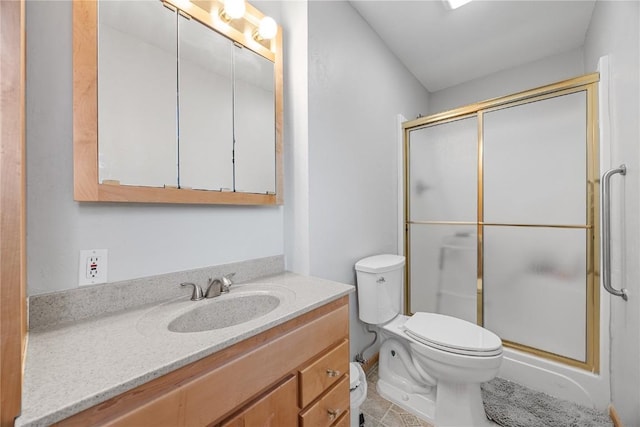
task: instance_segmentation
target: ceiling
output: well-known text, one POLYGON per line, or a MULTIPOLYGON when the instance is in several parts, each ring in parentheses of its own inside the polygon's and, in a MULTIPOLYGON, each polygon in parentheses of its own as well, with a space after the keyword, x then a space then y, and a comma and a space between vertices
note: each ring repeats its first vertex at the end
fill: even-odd
POLYGON ((414 0, 410 1, 376 0, 350 0, 351 4, 370 25, 400 60, 431 93, 500 71, 583 46, 596 0, 551 1, 511 0, 476 0, 458 9, 448 10, 440 0, 414 0))

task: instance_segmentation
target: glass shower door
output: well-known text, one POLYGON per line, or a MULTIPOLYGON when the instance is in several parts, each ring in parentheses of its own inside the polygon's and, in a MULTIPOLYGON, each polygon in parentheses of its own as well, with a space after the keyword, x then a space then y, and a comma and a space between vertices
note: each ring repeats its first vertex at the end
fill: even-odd
POLYGON ((586 92, 583 91, 486 112, 483 123, 484 174, 483 279, 484 326, 497 333, 503 340, 585 362, 587 348, 586 313, 588 292, 587 251, 590 235, 587 211, 587 137, 586 92))
POLYGON ((405 123, 405 202, 407 269, 407 312, 414 313, 420 311, 441 313, 482 325, 500 336, 505 346, 595 372, 599 369, 598 210, 597 94, 592 75, 472 105, 405 123))
POLYGON ((477 217, 478 124, 476 115, 470 117, 417 129, 411 131, 408 146, 409 159, 408 188, 410 192, 408 215, 408 236, 410 284, 410 312, 425 311, 446 314, 476 322, 477 290, 477 217))

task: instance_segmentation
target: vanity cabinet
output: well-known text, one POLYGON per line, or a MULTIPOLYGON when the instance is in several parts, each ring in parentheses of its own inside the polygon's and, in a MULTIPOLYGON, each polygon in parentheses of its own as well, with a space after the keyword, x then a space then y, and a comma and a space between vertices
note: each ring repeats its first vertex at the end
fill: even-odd
POLYGON ((348 425, 349 395, 349 342, 348 297, 344 296, 302 315, 167 374, 59 422, 58 426, 217 426, 221 427, 260 426, 333 426, 348 425))

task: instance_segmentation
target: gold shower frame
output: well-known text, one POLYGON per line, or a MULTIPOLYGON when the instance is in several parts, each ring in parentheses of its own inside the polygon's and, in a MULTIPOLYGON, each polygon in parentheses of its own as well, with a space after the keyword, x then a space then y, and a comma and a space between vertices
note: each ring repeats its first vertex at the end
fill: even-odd
POLYGON ((587 117, 587 154, 587 184, 586 225, 544 225, 544 227, 584 229, 587 231, 586 338, 585 361, 579 360, 503 339, 504 346, 547 359, 562 363, 595 373, 599 372, 600 359, 599 354, 600 294, 599 289, 600 271, 599 188, 598 93, 599 73, 593 73, 525 91, 476 103, 403 123, 404 140, 403 145, 404 191, 404 248, 407 259, 405 267, 405 312, 410 314, 411 285, 410 280, 411 262, 409 224, 477 225, 477 325, 483 325, 483 229, 485 225, 498 226, 543 227, 535 224, 509 224, 485 223, 483 218, 484 202, 483 187, 483 113, 583 91, 586 95, 587 117), (478 137, 477 222, 441 221, 409 221, 410 203, 408 182, 409 178, 409 131, 474 116, 478 119, 478 137))

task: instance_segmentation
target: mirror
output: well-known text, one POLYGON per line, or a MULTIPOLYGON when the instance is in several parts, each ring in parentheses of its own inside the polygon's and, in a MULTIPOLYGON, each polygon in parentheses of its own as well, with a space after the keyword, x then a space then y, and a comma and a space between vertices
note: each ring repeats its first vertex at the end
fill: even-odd
POLYGON ((219 17, 220 2, 181 3, 180 8, 171 1, 87 1, 74 3, 74 198, 79 201, 110 201, 176 203, 282 204, 282 31, 280 27, 274 40, 261 40, 253 35, 263 15, 248 3, 244 18, 225 24, 219 17))
POLYGON ((180 188, 233 191, 233 137, 234 127, 232 106, 234 102, 233 95, 233 45, 231 41, 196 21, 180 17, 179 22, 179 80, 178 84, 179 102, 179 143, 180 165, 179 174, 180 188))
POLYGON ((176 13, 168 10, 159 2, 137 2, 105 1, 99 3, 98 26, 98 111, 99 183, 111 182, 126 185, 159 187, 178 185, 177 156, 176 86, 177 70, 175 64, 177 51, 176 36, 176 13))
POLYGON ((275 138, 274 85, 274 67, 272 62, 245 48, 235 46, 234 52, 234 104, 235 142, 234 146, 235 158, 235 191, 255 193, 275 193, 275 138))

